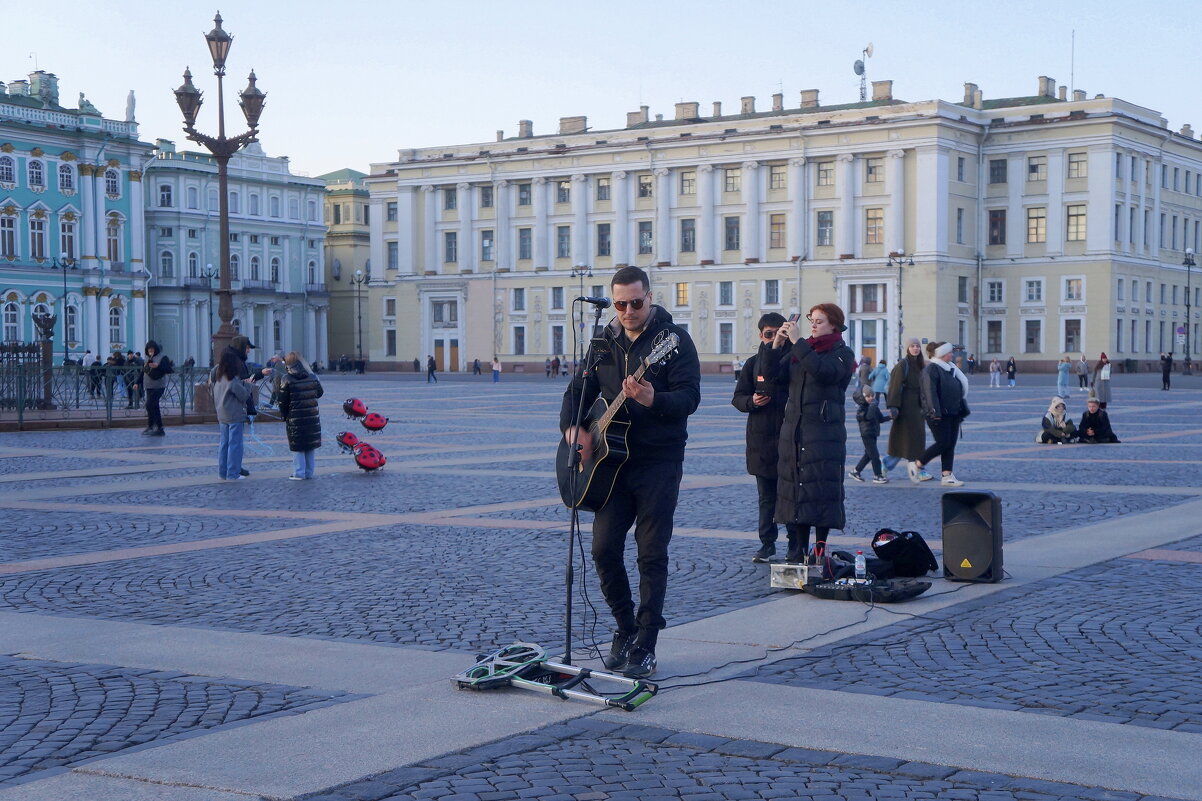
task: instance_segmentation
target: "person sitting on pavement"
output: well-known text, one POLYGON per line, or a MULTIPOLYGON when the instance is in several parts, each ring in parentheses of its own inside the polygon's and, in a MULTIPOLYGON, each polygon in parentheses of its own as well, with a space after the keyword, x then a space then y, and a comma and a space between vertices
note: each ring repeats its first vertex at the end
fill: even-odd
POLYGON ((1074 442, 1077 438, 1077 430, 1072 420, 1067 417, 1065 399, 1055 395, 1050 402, 1049 407, 1042 420, 1042 430, 1036 435, 1035 442, 1042 444, 1062 444, 1074 442))
POLYGON ((1112 430, 1107 411, 1101 408, 1099 401, 1091 396, 1087 401, 1087 410, 1083 415, 1078 429, 1080 438, 1080 442, 1089 444, 1108 443, 1119 443, 1120 441, 1112 430))

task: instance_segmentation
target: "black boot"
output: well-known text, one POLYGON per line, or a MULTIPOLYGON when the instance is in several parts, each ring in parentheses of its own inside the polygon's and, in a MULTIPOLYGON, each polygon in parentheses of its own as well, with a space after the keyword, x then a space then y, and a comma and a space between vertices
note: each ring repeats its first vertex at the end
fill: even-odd
POLYGON ((787 563, 800 563, 804 560, 806 547, 798 534, 789 531, 788 538, 788 549, 784 561, 787 563))

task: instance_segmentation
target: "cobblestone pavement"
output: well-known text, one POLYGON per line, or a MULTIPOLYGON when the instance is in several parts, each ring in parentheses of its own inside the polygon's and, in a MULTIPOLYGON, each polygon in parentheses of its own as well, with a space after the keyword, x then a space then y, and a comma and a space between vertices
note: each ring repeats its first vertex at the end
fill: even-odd
POLYGON ((344 699, 345 693, 319 693, 300 688, 209 679, 177 673, 133 669, 93 664, 74 664, 0 656, 0 787, 45 771, 111 755, 136 746, 256 718, 298 713, 344 699))
MULTIPOLYGON (((155 631, 289 636, 290 644, 384 646, 430 658, 474 653, 519 638, 550 644, 562 637, 565 510, 558 501, 552 470, 562 383, 510 377, 499 386, 457 375, 430 386, 411 376, 328 377, 317 481, 288 482, 289 457, 279 425, 257 427, 272 454, 247 450, 251 481, 217 481, 214 426, 170 427, 166 439, 149 442, 134 429, 13 433, 0 437, 0 611, 77 620, 152 623, 155 631), (385 451, 390 464, 377 474, 363 474, 332 443, 339 430, 353 430, 385 451), (366 436, 338 408, 346 397, 359 397, 392 420, 384 432, 366 436)), ((1202 603, 1197 600, 1202 535, 969 600, 756 667, 741 682, 876 695, 1194 733, 1202 731, 1202 603)), ((730 740, 588 718, 413 762, 340 788, 314 787, 327 799, 741 799, 770 798, 1133 799, 1141 796, 882 758, 790 749, 763 740, 730 740)), ((1198 393, 1118 385, 1111 415, 1123 445, 1038 447, 1032 440, 1055 383, 1031 377, 1015 390, 988 390, 977 378, 955 468, 971 489, 992 489, 1001 497, 1006 542, 1016 549, 1045 536, 1199 500, 1202 432, 1192 424, 1202 406, 1198 393)), ((315 684, 160 672, 135 667, 57 662, 7 647, 1 633, 0 682, 0 780, 21 782, 111 754, 287 714, 302 722, 310 710, 353 697, 315 684)), ((707 377, 690 433, 665 612, 671 626, 756 615, 786 596, 768 589, 765 566, 753 564, 756 489, 743 464, 744 417, 730 406, 730 377, 707 377)), ((922 530, 939 550, 939 488, 911 485, 899 468, 888 486, 845 484, 848 528, 833 535, 841 546, 865 540, 881 525, 922 530)), ((578 593, 575 641, 609 640, 609 618, 589 564, 577 572, 601 618, 594 628, 578 593)), ((862 452, 854 420, 849 415, 848 460, 862 452)), ((752 630, 725 635, 746 646, 761 634, 752 630)), ((1079 416, 1082 399, 1072 396, 1069 411, 1079 416)), ((248 798, 285 797, 246 789, 248 798)), ((590 514, 582 514, 586 552, 590 514)), ((821 620, 828 606, 802 615, 821 620)))
POLYGON ((313 797, 309 801, 401 801, 405 799, 442 799, 446 801, 503 801, 532 798, 548 801, 741 801, 812 798, 833 801, 860 799, 956 799, 960 801, 1140 801, 1148 796, 1101 791, 1077 785, 964 770, 934 764, 787 747, 772 743, 730 739, 641 725, 625 725, 596 720, 577 720, 381 774, 313 797))

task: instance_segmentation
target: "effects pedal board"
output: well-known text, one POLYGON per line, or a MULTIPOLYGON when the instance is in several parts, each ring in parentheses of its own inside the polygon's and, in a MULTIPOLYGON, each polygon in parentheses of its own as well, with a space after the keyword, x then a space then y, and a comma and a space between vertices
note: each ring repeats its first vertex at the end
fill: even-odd
POLYGON ((791 563, 770 563, 770 587, 777 588, 804 590, 807 584, 822 581, 822 566, 791 563))

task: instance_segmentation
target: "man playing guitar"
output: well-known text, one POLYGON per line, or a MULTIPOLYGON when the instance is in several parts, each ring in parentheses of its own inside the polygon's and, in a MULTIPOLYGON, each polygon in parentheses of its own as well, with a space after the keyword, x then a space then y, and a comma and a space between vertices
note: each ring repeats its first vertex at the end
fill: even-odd
POLYGON ((639 678, 652 675, 657 667, 655 651, 659 631, 667 625, 662 614, 667 582, 668 552, 682 471, 688 419, 700 402, 700 368, 696 350, 686 330, 675 325, 666 309, 653 305, 647 273, 631 265, 616 271, 610 285, 617 316, 606 326, 588 364, 575 375, 562 401, 560 424, 567 442, 578 441, 582 462, 591 459, 593 444, 586 420, 575 420, 579 408, 587 409, 599 394, 609 402, 624 392, 628 399, 622 410, 629 422, 626 439, 630 456, 618 473, 608 501, 596 512, 593 524, 592 553, 603 593, 617 624, 609 653, 602 658, 606 667, 639 678), (640 600, 636 615, 623 555, 627 533, 633 523, 637 548, 640 600), (641 380, 632 376, 659 341, 673 334, 679 338, 677 354, 647 370, 641 380))

